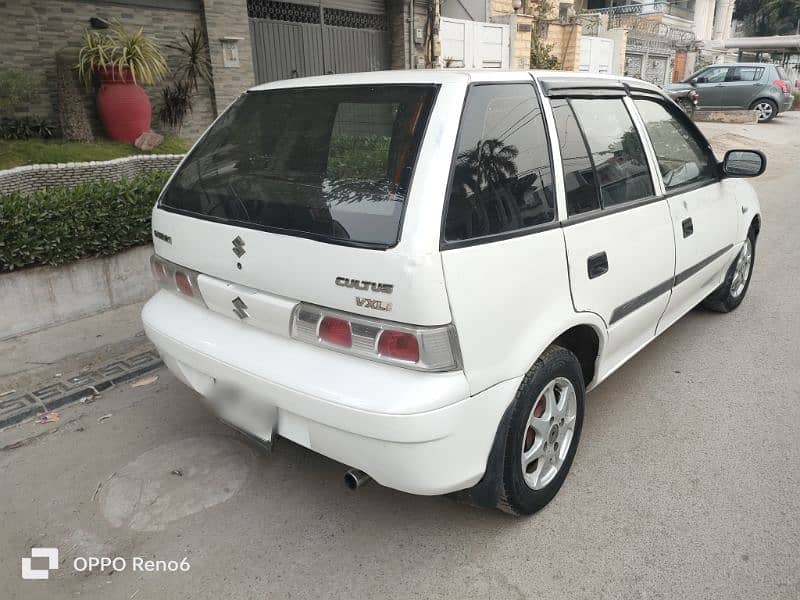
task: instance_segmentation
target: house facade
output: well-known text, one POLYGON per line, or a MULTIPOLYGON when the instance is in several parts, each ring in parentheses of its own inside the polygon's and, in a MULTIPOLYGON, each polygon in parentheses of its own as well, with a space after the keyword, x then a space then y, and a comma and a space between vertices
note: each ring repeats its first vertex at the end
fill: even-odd
POLYGON ((623 74, 638 77, 659 85, 683 79, 699 67, 706 64, 726 60, 729 54, 716 43, 731 37, 734 0, 576 0, 576 8, 585 14, 596 15, 599 19, 601 29, 608 31, 625 30, 627 34, 623 74))
MULTIPOLYGON (((0 69, 22 70, 35 75, 40 88, 34 101, 13 116, 35 115, 57 123, 56 53, 66 53, 76 62, 83 32, 102 21, 119 20, 126 28, 141 28, 163 48, 170 66, 177 62, 177 54, 166 46, 180 41, 182 35, 196 29, 203 33, 208 44, 213 80, 196 91, 192 113, 188 117, 181 133, 194 138, 241 92, 254 84, 284 78, 381 69, 428 68, 439 65, 439 0, 149 0, 27 0, 23 2, 0 2, 0 69)), ((101 133, 92 90, 86 90, 82 98, 96 133, 101 133)), ((162 89, 169 81, 145 88, 157 115, 162 89)))

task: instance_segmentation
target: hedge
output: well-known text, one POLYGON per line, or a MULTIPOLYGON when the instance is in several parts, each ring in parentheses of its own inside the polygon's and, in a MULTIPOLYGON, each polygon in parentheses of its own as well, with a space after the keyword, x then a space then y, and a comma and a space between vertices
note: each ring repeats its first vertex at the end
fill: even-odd
POLYGON ((14 193, 0 197, 0 272, 7 272, 24 267, 40 265, 58 265, 83 258, 115 254, 127 248, 149 242, 151 238, 151 212, 158 195, 170 173, 163 171, 153 171, 133 178, 89 183, 74 188, 60 187, 32 194, 14 193))

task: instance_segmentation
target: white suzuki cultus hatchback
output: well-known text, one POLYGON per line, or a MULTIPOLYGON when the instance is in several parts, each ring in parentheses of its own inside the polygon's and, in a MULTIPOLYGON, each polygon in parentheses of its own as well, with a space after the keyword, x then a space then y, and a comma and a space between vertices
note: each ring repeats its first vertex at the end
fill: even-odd
POLYGON ((267 443, 279 435, 351 467, 347 477, 354 487, 370 477, 383 485, 416 494, 458 494, 471 503, 527 515, 545 506, 562 485, 575 455, 583 422, 585 394, 697 304, 724 313, 739 306, 748 289, 761 222, 758 198, 743 178, 763 173, 766 158, 756 150, 731 150, 720 164, 697 127, 655 87, 633 79, 546 72, 397 71, 278 81, 251 89, 229 107, 189 152, 162 192, 152 216, 155 251, 151 267, 162 288, 142 310, 146 332, 175 376, 202 395, 222 420, 267 443))

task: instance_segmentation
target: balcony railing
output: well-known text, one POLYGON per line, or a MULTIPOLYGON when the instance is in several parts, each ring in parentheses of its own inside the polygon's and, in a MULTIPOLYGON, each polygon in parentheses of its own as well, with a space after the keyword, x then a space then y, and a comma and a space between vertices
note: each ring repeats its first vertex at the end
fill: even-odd
POLYGON ((586 10, 587 13, 607 14, 611 16, 641 15, 656 14, 666 14, 692 21, 694 17, 694 3, 689 0, 668 1, 666 0, 658 0, 654 2, 639 3, 595 9, 586 10))

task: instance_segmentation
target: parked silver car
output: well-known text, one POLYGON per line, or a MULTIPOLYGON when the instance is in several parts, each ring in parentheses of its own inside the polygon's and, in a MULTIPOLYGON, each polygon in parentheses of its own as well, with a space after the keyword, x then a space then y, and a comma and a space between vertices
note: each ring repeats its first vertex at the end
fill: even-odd
POLYGON ((787 74, 781 66, 761 63, 713 64, 700 70, 682 82, 665 86, 667 93, 694 88, 699 92, 699 109, 757 109, 759 122, 767 122, 782 112, 790 109, 792 105, 791 83, 787 74))

